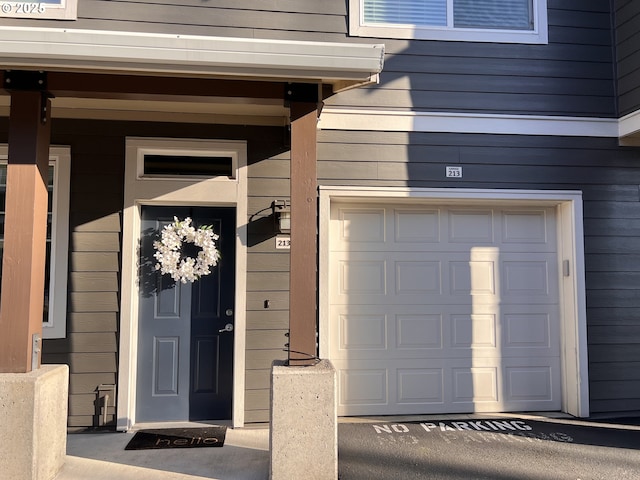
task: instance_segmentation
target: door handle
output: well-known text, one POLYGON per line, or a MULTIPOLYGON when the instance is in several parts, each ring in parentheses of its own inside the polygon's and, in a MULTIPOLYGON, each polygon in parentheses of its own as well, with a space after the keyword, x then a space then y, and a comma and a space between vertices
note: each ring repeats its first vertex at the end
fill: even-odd
POLYGON ((224 328, 219 330, 219 333, 228 332, 229 332, 233 331, 234 327, 233 324, 229 323, 227 323, 224 328))

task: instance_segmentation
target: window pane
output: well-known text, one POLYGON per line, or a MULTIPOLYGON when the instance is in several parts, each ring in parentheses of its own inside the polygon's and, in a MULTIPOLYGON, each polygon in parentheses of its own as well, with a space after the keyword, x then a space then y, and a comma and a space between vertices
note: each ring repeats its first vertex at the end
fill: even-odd
POLYGON ((454 27, 471 28, 487 28, 533 30, 532 0, 453 0, 454 10, 454 27))
POLYGON ((365 23, 388 23, 433 26, 447 26, 447 5, 446 0, 364 0, 364 19, 365 23))
POLYGON ((203 176, 207 177, 224 176, 232 176, 233 172, 233 159, 230 157, 188 156, 172 155, 144 155, 144 175, 172 176, 203 176))

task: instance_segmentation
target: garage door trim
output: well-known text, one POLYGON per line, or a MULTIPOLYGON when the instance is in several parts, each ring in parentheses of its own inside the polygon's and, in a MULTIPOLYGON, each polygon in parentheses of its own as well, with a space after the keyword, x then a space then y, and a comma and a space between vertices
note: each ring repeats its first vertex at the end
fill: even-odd
POLYGON ((330 358, 329 318, 330 232, 330 209, 333 202, 390 202, 411 205, 433 205, 445 203, 449 205, 493 205, 554 206, 557 212, 558 252, 563 265, 560 281, 560 309, 562 396, 562 411, 578 417, 589 416, 585 285, 582 212, 582 196, 580 191, 452 189, 392 188, 357 187, 320 187, 320 247, 319 338, 320 358, 330 358))

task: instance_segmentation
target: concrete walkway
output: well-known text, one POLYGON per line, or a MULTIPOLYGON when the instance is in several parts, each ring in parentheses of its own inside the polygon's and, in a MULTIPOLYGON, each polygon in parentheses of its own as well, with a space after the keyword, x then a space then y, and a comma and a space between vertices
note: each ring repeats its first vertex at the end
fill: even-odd
POLYGON ((135 432, 119 433, 78 433, 68 435, 67 446, 67 460, 62 470, 55 480, 192 480, 205 479, 228 480, 268 480, 269 462, 269 432, 267 428, 232 429, 228 428, 223 448, 199 448, 151 450, 134 450, 126 451, 125 447, 135 432))
MULTIPOLYGON (((353 418, 341 419, 339 427, 339 472, 342 480, 428 479, 433 480, 640 480, 640 419, 614 419, 601 421, 573 419, 565 415, 506 415, 469 415, 353 418), (510 422, 513 428, 505 430, 498 425, 510 422)), ((267 427, 257 428, 228 429, 223 448, 200 448, 126 451, 125 447, 135 433, 77 433, 68 435, 66 463, 56 480, 267 480, 269 476, 269 431, 267 427)), ((310 456, 308 465, 313 469, 313 460, 310 456)))

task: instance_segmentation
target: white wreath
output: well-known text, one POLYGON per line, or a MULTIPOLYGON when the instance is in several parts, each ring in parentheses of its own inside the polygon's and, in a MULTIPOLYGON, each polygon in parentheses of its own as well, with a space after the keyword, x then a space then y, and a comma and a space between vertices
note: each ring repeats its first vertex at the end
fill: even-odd
POLYGON ((174 222, 165 226, 162 231, 160 241, 155 241, 153 245, 156 251, 154 257, 158 262, 155 267, 162 274, 169 274, 174 280, 184 283, 193 282, 201 277, 211 273, 210 267, 215 266, 220 258, 220 254, 215 243, 219 236, 212 231, 212 226, 203 226, 197 229, 192 226, 192 219, 188 217, 181 221, 174 216, 174 222), (182 251, 184 243, 192 243, 201 249, 195 258, 182 255, 182 251))

